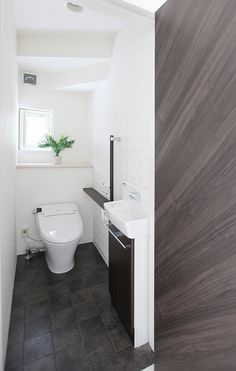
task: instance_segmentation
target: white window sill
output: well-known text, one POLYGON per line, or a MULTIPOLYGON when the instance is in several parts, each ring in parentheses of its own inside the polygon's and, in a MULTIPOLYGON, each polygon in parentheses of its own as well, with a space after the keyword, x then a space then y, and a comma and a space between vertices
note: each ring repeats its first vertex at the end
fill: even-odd
POLYGON ((90 164, 72 163, 68 163, 57 165, 56 165, 52 163, 17 163, 16 166, 16 168, 58 168, 56 169, 63 168, 92 168, 92 165, 90 164))
POLYGON ((51 152, 53 151, 49 148, 41 148, 35 147, 37 148, 20 148, 19 147, 18 152, 24 152, 22 153, 27 152, 25 153, 34 152, 32 153, 36 152, 40 153, 45 152, 51 152))

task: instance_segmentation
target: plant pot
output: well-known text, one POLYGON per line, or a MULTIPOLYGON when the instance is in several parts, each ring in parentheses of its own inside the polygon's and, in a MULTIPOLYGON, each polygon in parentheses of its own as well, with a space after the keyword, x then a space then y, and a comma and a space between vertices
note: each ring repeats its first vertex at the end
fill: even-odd
POLYGON ((62 161, 62 156, 58 156, 54 155, 53 158, 54 156, 54 164, 56 165, 60 165, 62 161))

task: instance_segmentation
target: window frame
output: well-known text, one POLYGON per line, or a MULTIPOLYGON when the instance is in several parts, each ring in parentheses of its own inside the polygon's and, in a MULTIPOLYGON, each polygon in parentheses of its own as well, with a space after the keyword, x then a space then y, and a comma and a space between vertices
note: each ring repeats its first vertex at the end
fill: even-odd
POLYGON ((51 110, 45 109, 41 109, 25 108, 21 107, 20 109, 19 107, 19 123, 18 128, 19 126, 18 141, 18 150, 21 151, 40 151, 40 152, 44 151, 48 151, 52 150, 49 148, 31 147, 27 147, 26 142, 26 130, 27 132, 26 123, 26 119, 25 115, 29 112, 34 112, 38 114, 47 115, 45 114, 49 115, 49 131, 48 131, 50 135, 53 135, 53 126, 54 112, 51 110))

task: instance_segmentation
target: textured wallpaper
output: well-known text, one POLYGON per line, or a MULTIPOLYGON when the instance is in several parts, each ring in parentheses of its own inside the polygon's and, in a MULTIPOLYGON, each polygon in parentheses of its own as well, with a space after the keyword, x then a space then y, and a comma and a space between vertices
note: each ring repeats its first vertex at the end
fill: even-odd
MULTIPOLYGON (((104 83, 93 95, 93 110, 92 114, 93 128, 93 162, 95 177, 95 187, 102 192, 104 189, 101 183, 109 184, 109 135, 113 134, 122 138, 120 142, 115 143, 115 199, 121 198, 121 186, 124 179, 146 188, 153 193, 154 175, 154 24, 134 21, 130 21, 117 36, 110 68, 110 80, 104 83)), ((105 257, 109 256, 106 247, 104 252, 104 243, 107 243, 107 233, 102 223, 100 212, 94 212, 94 241, 105 257)))

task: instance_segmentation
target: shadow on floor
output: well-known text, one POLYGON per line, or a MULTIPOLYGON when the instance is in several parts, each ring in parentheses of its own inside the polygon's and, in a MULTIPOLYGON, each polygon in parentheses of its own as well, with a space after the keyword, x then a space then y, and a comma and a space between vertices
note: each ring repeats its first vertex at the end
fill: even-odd
POLYGON ((100 371, 115 371, 124 370, 131 371, 142 370, 153 363, 153 354, 148 344, 134 350, 132 344, 111 304, 108 288, 108 269, 93 244, 82 244, 77 248, 74 269, 66 274, 58 275, 51 273, 48 269, 43 255, 35 256, 31 262, 25 261, 24 256, 18 256, 9 335, 6 364, 5 371, 13 370, 22 371, 100 371))

